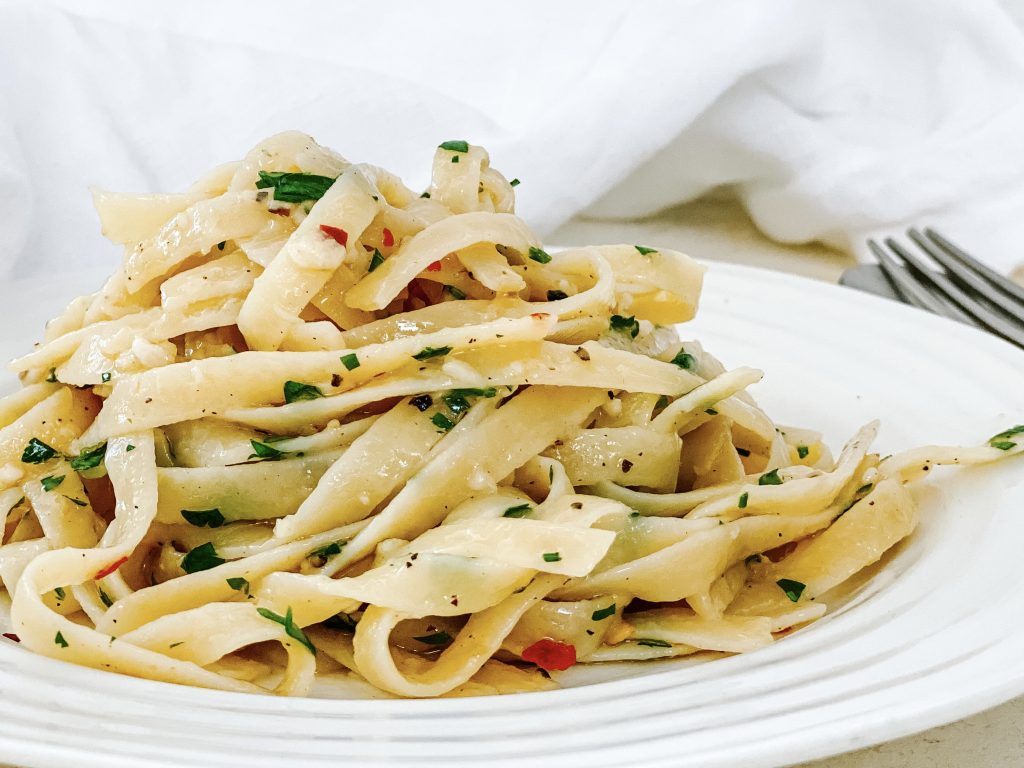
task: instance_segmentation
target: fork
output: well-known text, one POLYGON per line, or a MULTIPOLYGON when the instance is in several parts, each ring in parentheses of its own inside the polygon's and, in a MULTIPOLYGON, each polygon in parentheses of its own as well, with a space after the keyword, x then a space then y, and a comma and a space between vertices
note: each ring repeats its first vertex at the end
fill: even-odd
POLYGON ((878 260, 878 266, 899 298, 904 302, 946 317, 977 326, 1024 348, 1024 288, 975 259, 933 229, 909 229, 907 235, 930 262, 891 237, 884 240, 884 247, 874 240, 868 240, 868 247, 878 260))

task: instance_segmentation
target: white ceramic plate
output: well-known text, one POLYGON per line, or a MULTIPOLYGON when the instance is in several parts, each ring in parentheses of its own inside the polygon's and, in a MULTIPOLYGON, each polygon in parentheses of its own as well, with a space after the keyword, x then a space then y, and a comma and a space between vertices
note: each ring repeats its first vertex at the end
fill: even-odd
MULTIPOLYGON (((427 701, 286 699, 211 692, 133 679, 45 659, 5 642, 0 649, 0 759, 30 766, 245 766, 399 766, 418 765, 589 768, 604 766, 776 766, 862 747, 960 718, 1024 692, 1024 664, 1019 639, 1024 628, 1024 465, 1020 459, 981 469, 944 472, 917 490, 925 509, 920 529, 846 605, 812 626, 760 651, 698 665, 682 662, 588 668, 565 678, 568 689, 507 697, 427 701)), ((995 338, 890 302, 809 280, 747 268, 713 265, 699 319, 685 329, 728 364, 761 366, 769 375, 753 392, 777 421, 820 428, 835 448, 865 420, 882 418, 881 452, 931 442, 974 443, 1024 419, 1024 354, 995 338)), ((6 319, 0 343, 3 358, 22 351, 42 320, 84 283, 70 277, 0 287, 6 319)))

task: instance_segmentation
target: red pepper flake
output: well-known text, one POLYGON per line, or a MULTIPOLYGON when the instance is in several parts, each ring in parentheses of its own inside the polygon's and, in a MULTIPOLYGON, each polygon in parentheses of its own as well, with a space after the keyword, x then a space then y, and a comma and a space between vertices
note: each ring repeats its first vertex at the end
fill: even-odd
POLYGON ((289 216, 291 212, 290 208, 285 207, 283 208, 268 209, 270 213, 281 216, 289 216))
POLYGON ((371 245, 367 244, 363 244, 362 246, 366 252, 372 252, 375 248, 371 245))
POLYGON ((772 549, 768 550, 763 553, 772 563, 777 563, 783 560, 797 548, 799 542, 791 541, 772 549))
POLYGON ((347 246, 348 233, 343 229, 327 225, 320 225, 320 230, 328 237, 334 239, 337 243, 343 247, 347 246))
POLYGON ((431 264, 427 266, 426 270, 430 272, 437 272, 441 270, 442 266, 440 261, 436 261, 431 263, 431 264))
POLYGON ((391 247, 394 245, 395 241, 393 234, 388 228, 383 228, 383 245, 386 247, 391 247))
POLYGON ((548 638, 544 638, 531 645, 522 652, 521 656, 523 660, 530 662, 547 671, 559 671, 567 669, 576 663, 576 650, 573 645, 561 643, 548 638))
POLYGON ((551 315, 548 313, 543 313, 539 312, 537 313, 531 313, 530 317, 538 320, 542 320, 547 319, 551 315))
POLYGON ((119 569, 122 565, 128 561, 129 557, 123 557, 97 572, 94 577, 94 580, 98 580, 107 576, 119 569))
POLYGON ((2 636, 6 638, 15 642, 20 643, 20 639, 17 634, 11 633, 2 633, 2 636))

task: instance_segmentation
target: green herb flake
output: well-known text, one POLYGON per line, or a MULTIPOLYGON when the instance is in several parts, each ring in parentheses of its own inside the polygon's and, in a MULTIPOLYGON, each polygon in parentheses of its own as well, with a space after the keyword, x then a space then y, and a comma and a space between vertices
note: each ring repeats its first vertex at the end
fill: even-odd
POLYGON ((111 378, 111 372, 102 372, 101 375, 101 382, 106 383, 110 382, 111 378))
POLYGON ((761 563, 762 559, 761 554, 754 554, 750 555, 745 558, 745 565, 749 566, 753 564, 761 563))
POLYGON ((988 442, 991 447, 1006 451, 1016 447, 1017 443, 1007 439, 1015 436, 1024 434, 1024 425, 1017 425, 1008 429, 993 436, 988 442))
POLYGON ((225 523, 225 519, 218 508, 213 508, 206 510, 181 510, 181 515, 191 526, 200 527, 219 528, 225 523))
POLYGON ((451 394, 466 397, 477 397, 492 398, 496 396, 497 392, 496 387, 487 387, 483 388, 461 388, 451 390, 451 394))
POLYGON ((662 640, 652 639, 644 639, 636 640, 637 645, 649 647, 669 648, 673 647, 671 643, 662 640))
POLYGON ((414 637, 415 640, 426 645, 444 645, 449 643, 452 641, 452 637, 445 631, 438 631, 429 635, 414 637))
POLYGON ((744 491, 739 497, 737 505, 738 509, 745 509, 747 506, 749 498, 749 493, 744 491))
POLYGON ((468 400, 460 394, 451 392, 442 396, 443 400, 451 412, 457 416, 470 409, 471 406, 468 400))
POLYGON ((49 370, 49 376, 44 380, 48 383, 57 383, 58 381, 55 371, 56 371, 55 367, 51 367, 49 370))
POLYGON ((128 444, 125 449, 127 453, 128 452, 135 450, 135 446, 132 444, 128 444))
POLYGON ((560 290, 548 290, 546 296, 547 294, 547 301, 557 301, 566 299, 569 296, 566 293, 560 290))
POLYGON ((420 198, 429 199, 431 196, 429 192, 425 192, 421 193, 420 198))
POLYGON ((455 424, 456 423, 442 413, 435 413, 431 420, 431 421, 440 431, 447 432, 454 428, 455 424))
POLYGON ((714 408, 707 408, 704 412, 708 415, 712 416, 716 416, 719 415, 719 411, 714 408))
POLYGON ((69 645, 65 639, 60 631, 58 631, 55 636, 54 643, 66 649, 69 645))
POLYGON ((519 185, 521 183, 519 179, 518 178, 514 178, 509 182, 511 187, 515 187, 519 185))
POLYGON ((282 202, 299 203, 309 200, 319 200, 334 183, 334 178, 307 173, 271 172, 259 171, 259 179, 256 183, 257 189, 274 188, 274 200, 282 202))
POLYGON ((553 259, 547 252, 542 249, 532 246, 529 249, 528 254, 530 259, 542 264, 547 264, 553 259))
POLYGON ((290 404, 295 402, 313 400, 324 397, 323 393, 320 388, 314 385, 289 380, 284 383, 283 392, 286 403, 290 404))
POLYGON ((66 597, 66 593, 63 587, 58 587, 53 590, 58 600, 64 600, 66 597))
POLYGON ((990 447, 1005 451, 1011 450, 1016 447, 1017 443, 1010 441, 1001 441, 993 440, 989 442, 990 447))
POLYGON ((521 518, 525 517, 531 513, 533 508, 529 503, 519 504, 508 508, 503 512, 502 517, 509 518, 521 518))
POLYGON ((83 472, 98 467, 103 461, 108 444, 104 442, 85 449, 77 456, 71 459, 70 464, 71 468, 78 472, 83 472))
POLYGON ((454 164, 460 163, 460 159, 458 155, 456 155, 452 157, 450 162, 454 164))
POLYGON ((104 606, 109 608, 113 605, 113 601, 107 593, 102 589, 98 589, 99 597, 104 606))
POLYGON ((55 476, 50 475, 42 478, 40 482, 44 490, 48 492, 59 486, 64 481, 65 475, 55 476))
POLYGON ((64 494, 64 498, 65 498, 73 503, 78 506, 83 507, 87 506, 87 502, 64 494))
POLYGON ((384 263, 385 259, 378 249, 374 248, 373 254, 369 263, 368 272, 372 273, 373 272, 384 263))
POLYGON ((553 562, 558 562, 562 560, 560 553, 556 552, 549 552, 542 555, 544 562, 552 563, 553 562))
POLYGON ((639 323, 634 316, 624 316, 616 314, 611 316, 609 323, 610 330, 627 333, 633 338, 636 338, 639 333, 640 328, 639 323))
POLYGON ((21 459, 22 463, 39 464, 54 458, 58 452, 52 447, 34 437, 33 436, 27 444, 23 451, 21 459))
POLYGON ((647 255, 658 252, 657 249, 642 246, 638 245, 634 245, 635 249, 642 255, 647 255))
POLYGON ((360 367, 360 361, 355 353, 350 353, 340 357, 340 360, 345 367, 350 371, 360 367))
POLYGON ((212 542, 207 542, 189 551, 182 560, 181 567, 188 573, 193 573, 210 569, 222 564, 226 561, 218 555, 212 542))
POLYGON ((464 140, 450 140, 444 142, 439 145, 439 148, 442 149, 453 152, 468 153, 470 148, 468 142, 464 140))
POLYGON ((250 583, 246 578, 241 577, 226 578, 226 582, 231 589, 241 592, 248 596, 250 592, 250 583))
POLYGON ((456 300, 464 300, 467 298, 467 294, 459 288, 455 286, 451 285, 445 285, 444 290, 456 300))
POLYGON ((344 543, 340 542, 332 542, 311 551, 305 556, 308 558, 322 558, 325 560, 330 557, 341 553, 344 543))
POLYGON ((444 346, 442 347, 427 347, 411 357, 418 361, 422 361, 436 357, 446 356, 448 354, 452 351, 452 346, 444 346))
POLYGON ((611 616, 615 615, 617 608, 616 604, 614 603, 603 609, 599 609, 593 612, 591 618, 592 621, 601 621, 611 616))
POLYGON ((281 451, 266 443, 253 440, 249 440, 254 452, 248 456, 248 459, 271 460, 279 460, 284 456, 285 452, 281 451))
POLYGON ((760 476, 757 483, 762 486, 773 485, 782 485, 783 481, 779 476, 779 469, 777 468, 760 476))
POLYGON ((789 600, 795 603, 798 602, 807 585, 798 581, 783 578, 776 581, 776 583, 785 593, 789 600))
POLYGON ((798 458, 803 459, 807 457, 809 453, 809 447, 804 445, 800 445, 796 447, 798 458))
POLYGON ((316 648, 304 633, 301 628, 294 623, 292 608, 288 607, 285 616, 281 616, 265 608, 260 607, 256 609, 260 615, 267 619, 283 626, 287 635, 293 638, 305 647, 311 654, 316 655, 316 648))
POLYGON ((685 370, 691 370, 697 368, 697 362, 695 357, 681 349, 670 362, 685 370))

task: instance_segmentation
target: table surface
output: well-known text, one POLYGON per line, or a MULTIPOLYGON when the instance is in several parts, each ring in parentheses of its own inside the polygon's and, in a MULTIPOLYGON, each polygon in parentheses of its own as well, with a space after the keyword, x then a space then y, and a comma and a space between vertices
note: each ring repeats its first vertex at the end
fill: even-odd
MULTIPOLYGON (((784 271, 834 283, 844 270, 855 263, 851 257, 822 245, 786 246, 768 240, 755 227, 736 202, 723 198, 707 199, 675 208, 648 219, 613 221, 576 217, 549 237, 551 243, 576 245, 626 242, 673 248, 704 260, 736 263, 784 271)), ((998 768, 1024 764, 1024 697, 1017 699, 967 719, 874 747, 827 759, 801 764, 800 768, 998 768)))

